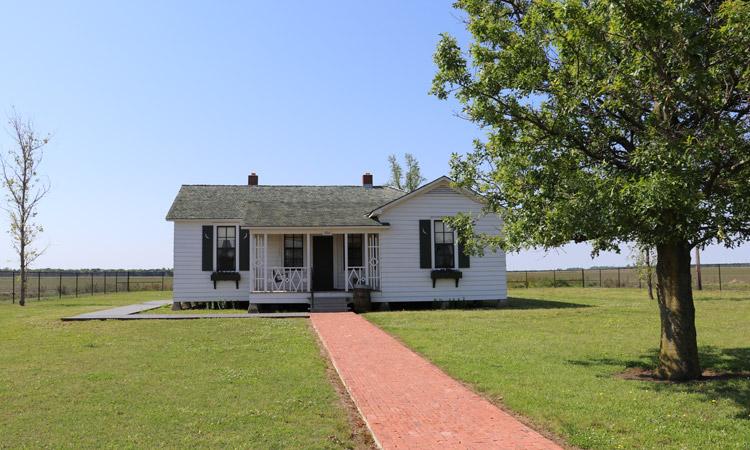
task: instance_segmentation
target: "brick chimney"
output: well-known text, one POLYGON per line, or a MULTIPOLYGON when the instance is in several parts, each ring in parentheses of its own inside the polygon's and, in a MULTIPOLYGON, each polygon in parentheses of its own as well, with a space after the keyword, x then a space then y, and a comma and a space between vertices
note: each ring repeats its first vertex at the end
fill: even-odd
POLYGON ((248 185, 251 186, 257 186, 258 184, 258 175, 254 172, 252 172, 248 177, 248 185))
POLYGON ((371 173, 367 172, 363 174, 362 179, 362 183, 363 187, 368 188, 372 188, 373 186, 373 176, 371 173))

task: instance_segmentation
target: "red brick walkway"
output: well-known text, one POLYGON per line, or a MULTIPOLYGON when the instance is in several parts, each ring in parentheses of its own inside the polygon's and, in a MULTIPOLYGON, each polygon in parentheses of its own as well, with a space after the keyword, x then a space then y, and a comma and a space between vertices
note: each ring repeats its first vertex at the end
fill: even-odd
POLYGON ((559 449, 560 447, 471 391, 381 330, 361 317, 352 313, 311 313, 312 324, 320 337, 349 393, 380 446, 385 449, 456 448, 487 449, 491 448, 514 449, 559 449))

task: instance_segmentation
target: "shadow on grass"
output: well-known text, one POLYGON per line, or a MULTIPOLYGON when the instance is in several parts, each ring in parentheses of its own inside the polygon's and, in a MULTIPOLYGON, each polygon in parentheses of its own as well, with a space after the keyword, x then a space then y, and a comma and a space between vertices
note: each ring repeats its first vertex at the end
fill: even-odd
MULTIPOLYGON (((700 395, 707 401, 727 399, 735 403, 742 411, 735 416, 741 419, 750 420, 750 377, 734 377, 730 377, 681 383, 640 382, 642 388, 665 393, 687 393, 700 395)), ((711 346, 704 346, 699 349, 699 356, 703 370, 713 372, 727 374, 740 374, 750 372, 750 348, 719 348, 711 346)), ((658 349, 654 349, 636 359, 598 358, 592 358, 584 360, 568 360, 569 364, 587 367, 604 366, 610 366, 614 369, 627 368, 654 369, 657 365, 658 357, 658 349)))
POLYGON ((390 311, 418 311, 441 310, 502 310, 509 309, 522 310, 545 309, 578 308, 584 308, 593 307, 593 305, 582 304, 548 300, 533 299, 509 297, 507 302, 498 304, 498 301, 480 301, 460 300, 443 302, 437 301, 429 302, 389 302, 390 311))
POLYGON ((593 305, 574 303, 559 301, 523 298, 509 297, 507 304, 501 307, 505 308, 525 310, 540 309, 551 309, 574 308, 586 308, 593 307, 593 305))

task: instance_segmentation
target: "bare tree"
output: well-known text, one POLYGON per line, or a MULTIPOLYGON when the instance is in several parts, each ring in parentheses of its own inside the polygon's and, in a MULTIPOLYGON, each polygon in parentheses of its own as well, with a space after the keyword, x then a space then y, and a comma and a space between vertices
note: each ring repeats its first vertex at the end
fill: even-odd
POLYGON ((409 192, 418 188, 426 179, 422 176, 419 164, 415 157, 409 153, 405 153, 404 158, 406 165, 406 172, 405 174, 395 155, 391 154, 388 158, 390 166, 391 174, 391 178, 388 184, 393 187, 409 192))
POLYGON ((8 212, 10 220, 9 234, 11 235, 12 244, 19 258, 20 276, 20 288, 19 305, 24 306, 27 292, 27 269, 41 255, 42 251, 35 249, 33 245, 38 235, 44 229, 35 220, 39 203, 49 190, 49 184, 41 182, 38 173, 43 154, 42 148, 49 142, 49 136, 41 136, 35 131, 31 121, 20 117, 15 110, 8 120, 9 132, 13 140, 13 146, 7 153, 7 158, 0 157, 3 187, 6 192, 7 204, 2 208, 8 212))

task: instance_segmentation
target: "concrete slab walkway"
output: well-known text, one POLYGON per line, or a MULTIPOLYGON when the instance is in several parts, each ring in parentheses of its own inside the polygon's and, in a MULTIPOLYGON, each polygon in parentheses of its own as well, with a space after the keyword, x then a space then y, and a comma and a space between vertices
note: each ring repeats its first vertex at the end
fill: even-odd
POLYGON ((345 386, 380 447, 387 449, 459 448, 470 449, 561 449, 559 445, 541 435, 467 388, 363 318, 353 313, 312 313, 311 321, 345 386))
POLYGON ((207 313, 191 314, 187 313, 171 314, 138 314, 141 312, 159 308, 165 305, 171 304, 172 300, 158 300, 108 309, 69 317, 62 317, 63 321, 111 320, 172 320, 203 319, 262 318, 305 318, 310 315, 307 313, 297 313, 233 314, 217 314, 207 313))

